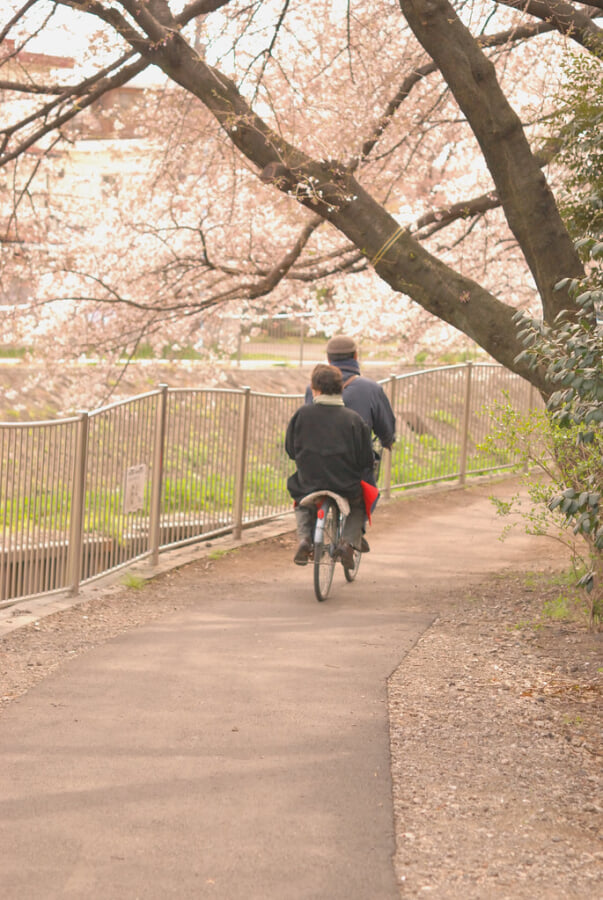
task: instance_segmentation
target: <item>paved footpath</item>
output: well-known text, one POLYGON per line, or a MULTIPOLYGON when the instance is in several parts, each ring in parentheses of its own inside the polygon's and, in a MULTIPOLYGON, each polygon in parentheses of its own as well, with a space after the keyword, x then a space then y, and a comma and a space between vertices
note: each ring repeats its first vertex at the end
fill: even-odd
POLYGON ((386 680, 438 613, 430 598, 433 589, 466 585, 510 565, 534 566, 535 543, 519 533, 503 545, 496 540, 502 527, 488 498, 489 485, 392 502, 382 507, 370 535, 372 552, 364 557, 357 582, 349 586, 338 569, 331 597, 322 605, 313 600, 311 569, 292 566, 289 549, 271 550, 259 575, 250 576, 242 549, 237 566, 216 564, 208 573, 198 561, 174 573, 164 587, 197 600, 143 627, 131 630, 67 663, 12 705, 0 719, 0 894, 3 900, 217 898, 224 900, 392 900, 399 897, 392 861, 395 840, 390 777, 386 680))

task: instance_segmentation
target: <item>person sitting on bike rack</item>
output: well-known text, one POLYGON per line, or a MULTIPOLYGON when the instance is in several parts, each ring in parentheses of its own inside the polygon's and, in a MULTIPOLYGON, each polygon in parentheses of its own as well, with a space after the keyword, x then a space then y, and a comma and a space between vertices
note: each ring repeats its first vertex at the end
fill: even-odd
MULTIPOLYGON (((339 369, 342 375, 343 385, 342 395, 345 406, 357 412, 364 419, 372 435, 379 440, 383 448, 390 450, 395 440, 395 416, 388 398, 382 386, 375 381, 361 374, 358 358, 358 348, 354 338, 344 335, 335 335, 329 340, 326 347, 328 363, 339 369)), ((377 485, 372 464, 363 475, 364 480, 370 484, 377 485)), ((310 385, 306 391, 305 402, 312 404, 312 393, 310 385)), ((367 553, 370 548, 363 535, 361 551, 367 553)), ((379 457, 376 453, 375 468, 379 463, 379 457)))
POLYGON ((311 382, 313 403, 299 408, 288 424, 285 443, 286 453, 296 462, 296 472, 288 478, 287 487, 294 501, 299 545, 293 560, 297 565, 306 565, 312 550, 312 539, 315 515, 313 510, 299 505, 299 501, 308 494, 323 490, 332 491, 346 498, 350 504, 350 513, 346 520, 338 553, 345 567, 353 568, 353 548, 360 549, 365 512, 361 483, 365 472, 373 466, 373 451, 369 428, 359 414, 345 407, 342 396, 343 380, 339 368, 319 363, 313 370, 311 382))

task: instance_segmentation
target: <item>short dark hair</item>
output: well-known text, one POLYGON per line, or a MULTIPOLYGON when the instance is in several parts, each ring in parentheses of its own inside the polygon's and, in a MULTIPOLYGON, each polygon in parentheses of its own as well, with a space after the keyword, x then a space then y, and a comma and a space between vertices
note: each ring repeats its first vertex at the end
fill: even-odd
POLYGON ((311 382, 312 388, 322 394, 329 395, 335 395, 342 394, 343 384, 342 374, 338 368, 324 364, 317 364, 312 371, 311 382))

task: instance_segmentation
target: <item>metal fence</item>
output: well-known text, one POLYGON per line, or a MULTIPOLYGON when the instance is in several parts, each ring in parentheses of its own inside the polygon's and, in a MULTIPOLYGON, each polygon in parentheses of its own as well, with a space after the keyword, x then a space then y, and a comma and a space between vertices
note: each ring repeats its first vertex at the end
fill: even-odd
MULTIPOLYGON (((285 483, 294 466, 283 451, 287 422, 303 400, 302 395, 270 395, 243 390, 171 389, 162 384, 157 390, 77 417, 48 422, 0 424, 0 608, 30 596, 66 589, 76 594, 81 584, 147 556, 156 565, 160 551, 231 532, 240 538, 242 529, 290 512, 292 507, 285 483)), ((505 454, 487 455, 478 446, 488 433, 488 406, 502 399, 525 411, 538 400, 528 384, 497 365, 467 364, 395 376, 382 383, 396 413, 398 437, 392 453, 386 453, 379 486, 386 497, 392 490, 439 481, 458 480, 515 465, 505 454)))
POLYGON ((496 402, 509 402, 518 410, 527 410, 542 403, 535 389, 527 382, 500 366, 468 363, 392 377, 387 385, 389 398, 396 415, 398 439, 391 455, 391 489, 400 488, 453 479, 464 482, 467 476, 485 473, 514 465, 503 450, 494 456, 479 449, 488 434, 490 425, 490 411, 496 402))

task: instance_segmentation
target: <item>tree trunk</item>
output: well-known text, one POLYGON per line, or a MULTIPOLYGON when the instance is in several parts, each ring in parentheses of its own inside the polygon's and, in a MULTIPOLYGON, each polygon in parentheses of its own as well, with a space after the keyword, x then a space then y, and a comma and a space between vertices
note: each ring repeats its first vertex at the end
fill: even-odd
POLYGON ((554 291, 555 284, 565 277, 583 275, 582 265, 562 220, 544 174, 531 151, 520 121, 500 87, 493 64, 489 61, 468 29, 464 26, 447 0, 399 0, 400 6, 414 34, 436 63, 466 118, 480 146, 496 187, 509 227, 516 238, 533 275, 542 300, 544 318, 550 325, 563 309, 573 308, 573 302, 565 291, 554 291))

